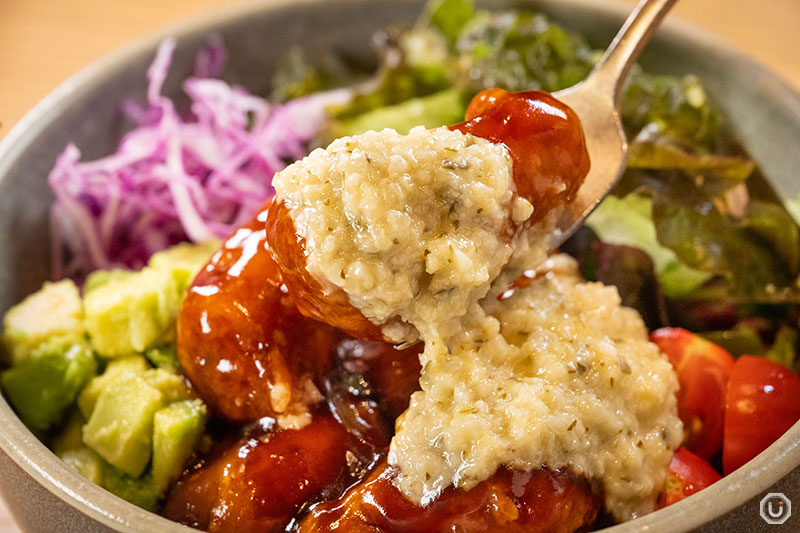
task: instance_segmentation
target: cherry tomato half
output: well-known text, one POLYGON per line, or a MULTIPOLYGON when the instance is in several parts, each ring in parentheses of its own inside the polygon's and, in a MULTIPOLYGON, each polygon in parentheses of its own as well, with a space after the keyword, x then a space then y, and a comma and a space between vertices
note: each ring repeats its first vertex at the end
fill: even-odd
POLYGON ((721 479, 720 475, 707 461, 685 448, 681 447, 677 449, 670 464, 664 492, 660 495, 658 503, 659 508, 670 505, 691 495, 721 479))
POLYGON ((679 328, 661 328, 651 333, 650 338, 669 358, 678 376, 680 388, 677 396, 679 415, 685 426, 686 438, 684 443, 685 447, 704 458, 710 458, 722 448, 726 388, 731 371, 734 365, 734 359, 726 350, 686 330, 679 328))
POLYGON ((800 418, 800 378, 789 369, 780 364, 761 357, 744 355, 738 358, 731 373, 727 388, 723 453, 723 472, 727 475, 745 464, 774 442, 800 418))

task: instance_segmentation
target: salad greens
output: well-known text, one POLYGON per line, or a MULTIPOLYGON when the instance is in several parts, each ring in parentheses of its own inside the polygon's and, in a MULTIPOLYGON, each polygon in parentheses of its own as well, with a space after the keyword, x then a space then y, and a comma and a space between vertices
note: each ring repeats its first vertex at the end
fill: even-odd
POLYGON ((646 252, 652 260, 665 294, 669 296, 681 296, 692 292, 711 278, 712 274, 691 267, 681 261, 675 251, 658 240, 656 226, 653 219, 653 200, 647 196, 633 193, 621 198, 611 195, 587 218, 587 225, 606 243, 632 246, 646 252))
POLYGON ((796 358, 798 339, 798 330, 783 325, 776 334, 772 348, 766 354, 767 358, 791 368, 796 358))

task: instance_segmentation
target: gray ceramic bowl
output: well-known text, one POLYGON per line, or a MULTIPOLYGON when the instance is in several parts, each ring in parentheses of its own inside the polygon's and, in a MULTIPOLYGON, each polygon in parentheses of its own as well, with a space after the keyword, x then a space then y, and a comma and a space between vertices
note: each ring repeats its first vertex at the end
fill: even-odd
MULTIPOLYGON (((284 50, 295 43, 314 47, 328 42, 357 60, 372 61, 368 45, 372 31, 393 22, 413 20, 419 11, 421 0, 275 0, 217 11, 140 40, 90 66, 58 88, 25 117, 0 144, 0 309, 1 313, 41 284, 48 272, 47 208, 52 199, 44 178, 67 141, 74 141, 89 158, 112 152, 124 128, 117 105, 123 98, 144 95, 145 71, 159 41, 170 34, 179 37, 179 45, 166 91, 174 96, 179 94, 179 83, 191 69, 194 52, 208 35, 215 32, 223 36, 231 58, 223 77, 257 92, 266 89, 268 73, 284 50)), ((647 68, 654 72, 698 74, 727 114, 751 153, 760 161, 769 179, 782 195, 793 198, 800 196, 800 180, 796 179, 800 161, 800 96, 769 72, 693 27, 668 22, 641 59, 647 68)), ((71 532, 115 531, 136 532, 185 532, 192 531, 127 503, 73 473, 29 432, 0 397, 0 490, 21 527, 26 531, 71 532)), ((618 533, 638 531, 757 531, 768 527, 759 516, 759 501, 768 492, 783 492, 800 506, 800 423, 758 457, 717 484, 673 506, 608 530, 618 533)), ((624 18, 627 7, 597 4, 591 0, 544 0, 533 4, 567 25, 584 33, 597 47, 605 47, 624 18)), ((800 519, 794 516, 784 525, 784 531, 800 531, 800 519)))

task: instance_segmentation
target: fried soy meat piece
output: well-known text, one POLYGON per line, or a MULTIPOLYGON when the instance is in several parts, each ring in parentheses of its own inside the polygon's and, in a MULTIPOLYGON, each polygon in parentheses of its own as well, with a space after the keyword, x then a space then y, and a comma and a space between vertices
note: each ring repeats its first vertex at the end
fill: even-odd
POLYGON ((267 211, 262 211, 250 222, 235 230, 198 275, 188 290, 178 317, 177 336, 178 357, 185 374, 201 397, 216 413, 231 421, 253 421, 265 416, 307 414, 310 405, 320 402, 322 398, 314 383, 331 366, 333 353, 341 335, 331 328, 302 316, 283 286, 279 269, 269 253, 264 226, 267 211))
POLYGON ((298 529, 300 533, 343 531, 350 533, 429 533, 449 531, 462 533, 485 532, 568 533, 590 529, 595 522, 602 500, 586 480, 569 472, 541 469, 530 472, 522 472, 505 469, 498 470, 492 477, 469 490, 447 489, 435 500, 422 508, 406 499, 392 484, 393 470, 384 463, 380 466, 364 481, 350 489, 341 499, 316 505, 300 523, 298 529))
MULTIPOLYGON (((450 127, 506 146, 513 160, 513 179, 517 194, 529 201, 534 207, 533 215, 521 226, 526 227, 539 221, 549 212, 566 204, 574 199, 588 172, 590 164, 583 131, 578 117, 570 108, 547 93, 539 91, 511 93, 501 89, 488 89, 478 94, 468 106, 465 122, 450 127)), ((350 301, 342 289, 324 290, 322 285, 306 268, 305 240, 296 230, 289 210, 283 202, 275 202, 268 211, 267 228, 273 255, 280 268, 285 283, 295 298, 300 313, 331 325, 360 340, 382 340, 382 324, 376 324, 367 319, 350 301)))
POLYGON ((269 210, 267 226, 268 240, 273 243, 272 252, 279 266, 281 274, 293 296, 301 313, 306 316, 326 323, 358 339, 370 341, 380 341, 384 338, 380 326, 369 321, 362 312, 351 304, 345 292, 340 289, 326 292, 320 282, 306 270, 305 240, 298 235, 288 210, 283 203, 274 203, 269 210))
POLYGON ((423 347, 421 343, 406 349, 398 349, 386 342, 370 342, 351 339, 344 339, 338 344, 336 352, 341 364, 350 372, 362 374, 368 383, 375 391, 382 409, 393 422, 408 406, 411 395, 420 389, 419 380, 421 369, 419 355, 423 347))
POLYGON ((269 430, 247 435, 189 468, 169 492, 162 514, 169 519, 210 532, 265 533, 284 531, 308 503, 337 497, 364 474, 385 452, 385 446, 377 447, 351 433, 329 413, 315 415, 311 423, 300 429, 269 430))
POLYGON ((391 425, 379 410, 370 390, 357 375, 336 366, 326 376, 322 384, 329 411, 321 410, 314 415, 310 423, 301 429, 276 429, 274 424, 256 424, 237 439, 219 442, 216 450, 186 470, 168 495, 163 514, 170 519, 207 531, 239 533, 285 531, 312 503, 338 498, 351 486, 366 476, 386 455, 391 435, 391 425))
POLYGON ((517 194, 530 201, 534 208, 533 216, 525 223, 534 223, 540 220, 553 209, 566 204, 574 199, 589 170, 590 162, 580 121, 574 111, 548 93, 540 91, 509 92, 498 88, 484 90, 472 99, 466 113, 466 121, 449 128, 505 145, 513 159, 513 178, 517 194))

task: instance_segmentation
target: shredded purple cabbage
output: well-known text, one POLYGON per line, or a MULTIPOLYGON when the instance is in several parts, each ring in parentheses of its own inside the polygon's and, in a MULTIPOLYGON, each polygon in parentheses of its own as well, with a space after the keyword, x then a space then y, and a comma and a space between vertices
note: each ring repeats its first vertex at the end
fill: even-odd
POLYGON ((307 145, 325 121, 325 107, 344 98, 343 91, 319 93, 278 106, 216 78, 225 63, 225 50, 220 41, 214 41, 197 55, 194 76, 184 81, 183 87, 193 103, 185 117, 177 112, 171 100, 161 94, 176 43, 172 39, 162 42, 148 71, 147 106, 125 102, 122 109, 138 125, 122 139, 116 153, 94 161, 82 162, 79 148, 69 143, 47 178, 56 198, 51 210, 53 278, 80 278, 96 268, 140 268, 154 252, 186 239, 196 242, 225 236, 236 226, 247 221, 273 193, 271 182, 273 174, 307 153, 307 145))

